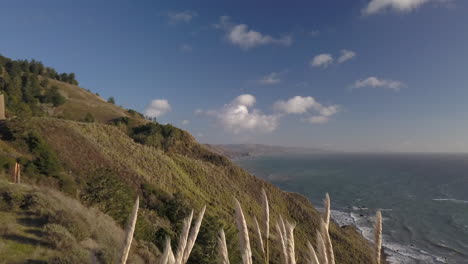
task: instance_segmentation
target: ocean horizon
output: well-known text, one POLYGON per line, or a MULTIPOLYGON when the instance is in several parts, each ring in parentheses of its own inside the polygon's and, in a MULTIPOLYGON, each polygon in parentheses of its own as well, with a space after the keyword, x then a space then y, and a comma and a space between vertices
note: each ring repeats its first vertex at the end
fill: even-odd
POLYGON ((317 209, 321 209, 324 193, 330 193, 332 203, 332 218, 340 225, 354 225, 367 239, 372 240, 372 225, 376 211, 381 209, 383 216, 383 245, 389 263, 426 263, 430 264, 449 263, 466 263, 468 259, 468 195, 466 188, 468 182, 468 154, 430 153, 315 153, 313 154, 276 154, 239 158, 234 161, 251 173, 276 185, 284 190, 298 193, 307 197, 317 209))

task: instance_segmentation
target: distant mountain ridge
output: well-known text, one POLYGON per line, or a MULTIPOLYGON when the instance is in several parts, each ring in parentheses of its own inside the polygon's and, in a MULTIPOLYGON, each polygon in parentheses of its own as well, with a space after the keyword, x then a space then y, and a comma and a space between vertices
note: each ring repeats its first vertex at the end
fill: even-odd
POLYGON ((277 154, 294 153, 298 154, 319 153, 328 152, 330 151, 318 148, 292 147, 280 146, 276 146, 260 144, 204 144, 207 148, 216 153, 227 156, 231 158, 237 158, 251 156, 259 156, 273 154, 277 154))

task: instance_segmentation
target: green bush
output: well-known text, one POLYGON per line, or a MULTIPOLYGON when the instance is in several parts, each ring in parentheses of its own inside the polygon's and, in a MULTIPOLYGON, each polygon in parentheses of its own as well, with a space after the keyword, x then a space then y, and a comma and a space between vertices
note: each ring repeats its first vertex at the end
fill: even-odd
POLYGON ((74 236, 64 227, 60 225, 56 224, 47 224, 44 228, 45 237, 47 240, 54 248, 59 249, 69 249, 73 248, 76 244, 76 240, 74 236))
POLYGON ((108 169, 98 169, 87 181, 82 193, 81 198, 87 205, 95 205, 102 211, 110 215, 119 223, 124 224, 126 221, 133 205, 135 195, 130 187, 118 179, 118 176, 108 169))
POLYGON ((30 150, 34 155, 35 153, 36 158, 33 162, 34 165, 40 173, 49 176, 58 177, 58 175, 61 170, 61 166, 58 159, 56 155, 52 150, 38 134, 34 132, 30 132, 26 140, 30 150))
POLYGON ((53 87, 47 90, 42 98, 42 102, 45 103, 50 103, 55 107, 57 107, 65 103, 66 100, 64 96, 60 94, 58 87, 54 86, 53 87))
POLYGON ((49 222, 53 224, 57 224, 64 227, 79 241, 81 241, 89 237, 90 237, 91 233, 87 224, 87 220, 79 215, 75 215, 65 210, 60 210, 49 216, 49 222))
POLYGON ((90 113, 88 112, 85 116, 83 120, 84 122, 91 123, 95 122, 95 120, 94 116, 90 113))
MULTIPOLYGON (((62 252, 63 255, 57 256, 51 258, 48 263, 53 264, 70 264, 85 263, 89 263, 90 261, 90 254, 87 250, 77 247, 76 247, 71 250, 62 252)), ((105 263, 110 263, 108 262, 102 262, 105 263)))

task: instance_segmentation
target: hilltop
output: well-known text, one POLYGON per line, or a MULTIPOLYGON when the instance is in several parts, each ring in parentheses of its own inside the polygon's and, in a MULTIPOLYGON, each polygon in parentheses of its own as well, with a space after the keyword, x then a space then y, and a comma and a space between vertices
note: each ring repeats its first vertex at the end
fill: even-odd
MULTIPOLYGON (((90 258, 99 263, 115 263, 115 250, 120 248, 122 233, 136 195, 141 198, 141 206, 129 263, 154 263, 155 258, 161 254, 165 237, 177 238, 183 220, 191 209, 199 210, 207 204, 207 211, 189 263, 216 263, 216 234, 222 226, 225 230, 231 253, 231 263, 239 263, 237 232, 234 226, 234 196, 240 201, 249 221, 261 211, 261 188, 265 189, 269 197, 272 211, 272 224, 281 215, 297 222, 296 244, 299 249, 305 249, 307 239, 315 243, 315 231, 318 227, 320 215, 307 199, 297 194, 284 192, 267 182, 257 178, 235 165, 226 157, 199 143, 187 132, 171 125, 164 125, 146 120, 142 115, 132 110, 121 108, 78 86, 73 74, 50 74, 56 70, 44 67, 37 71, 30 62, 15 62, 3 57, 0 61, 0 89, 6 97, 8 119, 0 123, 0 222, 9 225, 0 232, 0 256, 8 263, 41 263, 47 261, 54 263, 78 263, 90 258), (22 185, 11 184, 10 172, 16 161, 22 166, 22 185), (60 219, 53 218, 60 211, 60 219)), ((338 263, 371 263, 371 252, 368 242, 352 227, 339 227, 335 222, 329 227, 338 263)), ((274 253, 271 263, 280 263, 279 253, 274 253)), ((254 263, 260 254, 257 248, 254 252, 254 263)), ((305 256, 298 253, 300 261, 305 256)))

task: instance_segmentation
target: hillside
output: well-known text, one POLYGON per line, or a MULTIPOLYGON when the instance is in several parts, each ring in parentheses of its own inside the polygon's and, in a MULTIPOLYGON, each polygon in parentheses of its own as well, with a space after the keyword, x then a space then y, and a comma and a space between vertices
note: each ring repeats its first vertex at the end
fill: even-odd
MULTIPOLYGON (((98 259, 102 254, 86 245, 90 242, 96 248, 106 249, 109 242, 119 249, 121 229, 125 224, 136 196, 140 197, 141 203, 135 235, 137 242, 133 245, 131 263, 151 263, 160 254, 166 235, 175 240, 180 232, 182 221, 192 208, 198 211, 203 205, 207 205, 207 211, 189 263, 216 263, 216 235, 221 227, 225 228, 230 250, 231 263, 239 263, 237 232, 234 226, 234 197, 240 200, 249 222, 261 212, 261 188, 265 189, 269 197, 272 211, 272 224, 280 215, 297 222, 296 244, 299 249, 305 249, 307 239, 315 244, 315 231, 318 227, 320 215, 305 198, 297 194, 284 192, 272 185, 247 173, 223 156, 213 152, 198 143, 189 133, 169 125, 162 125, 147 121, 138 113, 120 108, 73 84, 67 83, 40 74, 37 78, 49 80, 45 90, 54 85, 66 100, 58 106, 45 105, 40 108, 46 110, 40 115, 23 115, 11 104, 7 106, 10 119, 0 123, 0 130, 1 202, 8 205, 0 208, 0 223, 13 223, 7 231, 0 235, 0 256, 11 256, 11 263, 23 263, 30 259, 51 261, 56 255, 67 254, 62 246, 37 243, 48 238, 51 223, 61 226, 61 230, 73 242, 71 247, 90 257, 95 258, 101 263, 114 263, 112 257, 98 259), (24 206, 24 197, 31 194, 37 195, 54 209, 67 211, 66 222, 96 214, 103 219, 103 225, 116 227, 100 229, 98 234, 83 237, 73 233, 73 228, 53 221, 42 221, 40 217, 43 211, 33 207, 24 206), (5 183, 11 181, 10 172, 16 160, 23 168, 22 185, 5 183), (31 216, 28 221, 36 229, 27 231, 18 219, 23 215, 31 216), (18 193, 18 202, 13 203, 6 193, 18 193), (94 120, 84 120, 88 113, 94 120)), ((371 263, 371 253, 368 242, 352 227, 341 228, 332 222, 330 231, 335 251, 337 263, 371 263)), ((272 249, 272 263, 280 263, 279 249, 272 249)), ((259 259, 259 249, 254 249, 254 262, 259 259)), ((299 264, 304 256, 299 252, 299 264)), ((82 220, 85 225, 91 220, 82 220)), ((44 90, 36 96, 42 96, 44 90)), ((271 247, 278 247, 276 242, 271 247)))

